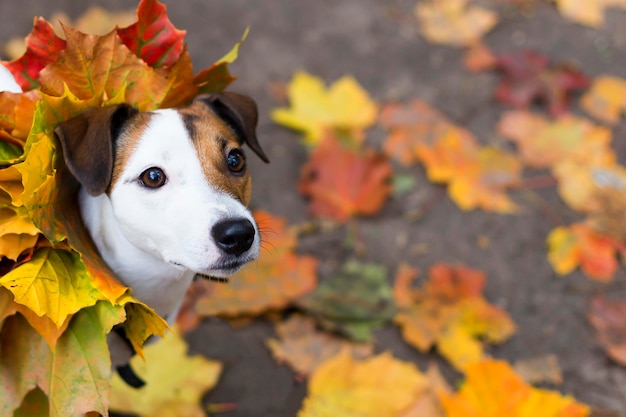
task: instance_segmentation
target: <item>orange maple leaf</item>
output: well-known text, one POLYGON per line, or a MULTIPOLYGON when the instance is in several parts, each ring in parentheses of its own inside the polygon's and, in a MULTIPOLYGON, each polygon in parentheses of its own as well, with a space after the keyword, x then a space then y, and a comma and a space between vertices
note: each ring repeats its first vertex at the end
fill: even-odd
POLYGON ((400 325, 404 339, 424 353, 436 345, 438 351, 458 369, 463 369, 470 363, 480 360, 483 355, 482 345, 476 338, 480 337, 492 343, 501 343, 510 337, 515 330, 515 325, 504 310, 487 303, 481 295, 486 278, 482 272, 463 266, 451 266, 438 263, 429 270, 429 279, 422 288, 414 290, 410 287, 412 278, 409 274, 404 274, 395 282, 394 294, 401 309, 394 320, 400 325))
POLYGON ((296 242, 294 237, 287 228, 285 219, 273 216, 265 211, 256 211, 254 215, 261 229, 263 252, 259 260, 230 277, 228 284, 205 281, 196 281, 193 285, 206 287, 206 294, 199 297, 195 308, 198 314, 210 316, 219 315, 233 316, 244 314, 257 314, 270 309, 281 309, 295 299, 313 290, 317 282, 316 272, 317 260, 310 256, 298 256, 293 252, 296 242))
POLYGON ((572 397, 564 396, 552 391, 536 389, 526 384, 514 371, 507 362, 489 359, 469 365, 465 371, 466 379, 459 392, 453 395, 442 394, 441 398, 447 417, 534 417, 539 416, 562 417, 586 417, 590 411, 589 407, 576 401, 572 397))
POLYGON ((562 275, 569 274, 579 266, 586 275, 597 280, 606 282, 611 281, 618 267, 617 254, 624 251, 624 245, 612 237, 598 233, 585 223, 576 223, 566 227, 558 227, 552 230, 547 238, 548 250, 548 260, 557 274, 562 275))
POLYGON ((498 124, 498 131, 501 135, 517 144, 521 160, 527 165, 536 168, 551 168, 569 159, 585 160, 591 155, 600 154, 610 158, 613 152, 610 147, 611 143, 611 131, 604 127, 595 125, 588 120, 570 115, 565 115, 554 121, 549 120, 545 116, 522 110, 507 112, 498 124))
POLYGON ((391 165, 385 156, 370 149, 365 150, 361 153, 344 148, 337 139, 330 136, 312 151, 308 162, 302 169, 302 173, 298 188, 304 195, 311 198, 310 210, 313 215, 321 217, 328 217, 343 222, 357 215, 372 215, 377 213, 382 207, 391 193, 390 181, 392 173, 391 165))

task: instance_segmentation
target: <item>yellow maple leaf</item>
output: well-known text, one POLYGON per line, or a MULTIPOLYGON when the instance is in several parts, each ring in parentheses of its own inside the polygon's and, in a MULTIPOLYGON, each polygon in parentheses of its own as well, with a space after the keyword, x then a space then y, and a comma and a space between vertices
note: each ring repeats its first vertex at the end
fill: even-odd
POLYGON ((343 350, 341 353, 325 362, 314 372, 309 381, 309 392, 298 415, 300 417, 395 417, 410 406, 428 387, 428 380, 413 364, 400 361, 392 357, 389 352, 361 361, 355 361, 347 350, 343 350))
POLYGON ((25 251, 33 248, 37 242, 39 234, 39 229, 33 224, 27 211, 23 206, 15 206, 11 204, 9 196, 5 192, 0 192, 0 257, 5 257, 14 261, 25 251))
POLYGON ((467 46, 476 42, 497 24, 498 18, 495 12, 476 6, 467 6, 468 0, 430 0, 425 2, 420 2, 416 5, 415 13, 420 23, 420 30, 425 37, 432 42, 460 46, 467 46))
POLYGON ((135 356, 130 363, 137 375, 145 381, 146 385, 140 389, 135 389, 124 382, 117 373, 113 376, 110 403, 110 409, 117 412, 136 414, 140 416, 181 417, 204 417, 205 413, 201 406, 200 401, 204 393, 216 385, 222 370, 222 365, 218 362, 206 359, 198 355, 191 357, 187 355, 187 345, 180 335, 174 331, 166 335, 165 339, 145 347, 145 360, 135 356))
POLYGON ((562 15, 581 24, 593 27, 598 27, 603 23, 604 19, 603 17, 604 9, 608 7, 619 7, 626 10, 626 2, 622 0, 595 0, 591 1, 569 0, 555 0, 559 11, 562 15))
POLYGON ((377 106, 353 77, 345 76, 334 82, 327 90, 322 79, 311 75, 305 72, 299 71, 294 76, 288 87, 288 94, 291 107, 276 109, 272 112, 271 117, 275 122, 296 130, 302 131, 305 135, 304 140, 307 145, 314 146, 320 142, 328 130, 337 130, 348 133, 350 137, 358 142, 363 138, 362 132, 375 122, 377 115, 377 106))
POLYGON ((621 115, 626 111, 626 80, 620 77, 608 76, 599 76, 593 80, 593 82, 589 89, 583 96, 580 103, 582 108, 588 112, 593 116, 601 120, 613 125, 618 123, 621 115))
POLYGON ((517 375, 509 364, 503 361, 487 359, 483 361, 469 365, 465 372, 466 380, 459 391, 453 395, 443 394, 441 398, 447 417, 538 417, 586 417, 589 413, 589 407, 576 401, 571 397, 561 395, 555 392, 536 389, 528 385, 517 375))

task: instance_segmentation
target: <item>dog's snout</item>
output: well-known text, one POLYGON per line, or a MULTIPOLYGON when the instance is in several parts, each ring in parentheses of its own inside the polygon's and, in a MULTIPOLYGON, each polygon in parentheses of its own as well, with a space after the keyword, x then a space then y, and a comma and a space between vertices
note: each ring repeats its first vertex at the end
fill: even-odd
POLYGON ((218 247, 226 253, 238 256, 250 249, 254 241, 255 233, 255 229, 252 223, 247 219, 235 219, 222 221, 214 225, 211 233, 218 247))

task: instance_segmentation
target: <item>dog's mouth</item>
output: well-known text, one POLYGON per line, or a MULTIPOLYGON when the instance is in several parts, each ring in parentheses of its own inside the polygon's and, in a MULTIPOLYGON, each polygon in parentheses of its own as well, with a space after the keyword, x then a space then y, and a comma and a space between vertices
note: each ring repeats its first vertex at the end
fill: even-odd
POLYGON ((210 266, 210 267, 205 270, 199 271, 189 268, 182 264, 177 262, 170 262, 175 266, 187 269, 191 269, 195 272, 197 277, 209 280, 214 282, 227 283, 229 282, 229 276, 233 274, 254 259, 238 259, 236 260, 225 260, 210 266))

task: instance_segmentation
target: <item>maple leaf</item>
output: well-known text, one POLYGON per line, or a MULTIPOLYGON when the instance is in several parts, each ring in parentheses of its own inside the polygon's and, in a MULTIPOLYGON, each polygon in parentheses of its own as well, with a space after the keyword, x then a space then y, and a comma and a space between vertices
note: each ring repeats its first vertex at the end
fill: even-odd
POLYGON ((626 111, 626 80, 620 77, 606 76, 599 76, 593 80, 590 88, 583 96, 580 101, 581 107, 595 117, 607 123, 614 125, 618 123, 621 115, 626 111))
POLYGON ((587 88, 590 82, 587 76, 573 66, 566 64, 560 64, 550 65, 547 57, 530 49, 512 54, 503 54, 498 57, 495 67, 504 75, 496 89, 495 97, 501 102, 517 107, 529 107, 534 101, 541 101, 545 102, 551 115, 556 117, 565 113, 569 106, 571 93, 587 88))
POLYGON ((122 321, 124 317, 123 308, 102 302, 92 307, 83 309, 74 316, 68 326, 68 330, 61 335, 53 351, 39 334, 31 328, 21 315, 14 315, 6 319, 0 333, 0 369, 0 382, 4 388, 0 392, 0 414, 8 415, 20 405, 24 397, 35 387, 39 387, 48 398, 51 417, 57 417, 80 414, 91 411, 106 413, 108 408, 108 394, 110 386, 111 368, 106 337, 112 326, 122 321))
POLYGON ((478 208, 501 213, 510 213, 515 211, 516 207, 506 194, 506 189, 516 184, 520 179, 522 167, 518 160, 511 155, 492 147, 478 147, 473 140, 458 131, 453 131, 440 138, 431 147, 424 144, 418 144, 416 150, 419 159, 425 166, 429 179, 434 182, 448 182, 448 192, 452 200, 463 210, 470 210, 478 208))
POLYGON ((590 185, 587 194, 588 200, 585 208, 588 215, 587 222, 594 231, 611 237, 618 240, 621 244, 626 244, 626 231, 623 220, 626 207, 626 194, 623 192, 626 187, 626 168, 618 165, 608 168, 594 168, 588 176, 590 185))
POLYGON ((20 93, 0 92, 0 131, 0 135, 2 150, 1 159, 7 161, 21 156, 23 147, 29 132, 32 124, 36 101, 40 98, 37 89, 26 93, 20 93))
POLYGON ((565 115, 554 122, 541 115, 521 110, 507 112, 500 121, 497 128, 500 134, 516 143, 522 160, 526 165, 536 168, 550 168, 573 157, 580 161, 590 159, 590 155, 599 154, 609 162, 614 158, 611 146, 611 133, 609 129, 594 124, 588 120, 570 115, 565 115))
POLYGON ((428 380, 413 364, 400 361, 386 353, 361 361, 355 361, 346 349, 323 364, 311 376, 308 386, 308 394, 297 417, 327 416, 364 417, 395 417, 410 406, 428 386, 428 380))
POLYGON ((495 12, 476 6, 468 6, 468 0, 432 0, 424 2, 419 2, 414 9, 420 24, 420 31, 424 37, 432 42, 460 46, 467 46, 478 41, 481 37, 492 29, 498 23, 498 18, 495 12))
POLYGON ((588 225, 584 223, 576 223, 566 227, 562 226, 553 229, 547 237, 548 251, 548 259, 555 272, 560 275, 569 274, 579 266, 586 275, 594 279, 606 282, 611 281, 618 267, 616 255, 624 250, 624 245, 613 238, 596 232, 588 225))
POLYGON ((293 315, 286 321, 276 324, 275 329, 279 339, 270 339, 265 342, 274 357, 279 363, 285 362, 300 375, 308 376, 324 362, 345 349, 356 359, 363 359, 373 354, 373 344, 358 344, 344 340, 334 335, 317 330, 314 319, 299 315, 293 315))
POLYGON ((40 74, 41 91, 49 95, 60 97, 66 94, 67 89, 80 100, 99 99, 103 101, 122 95, 125 102, 134 106, 143 111, 153 110, 161 106, 181 104, 190 99, 196 94, 197 89, 193 84, 193 70, 186 48, 175 63, 165 68, 152 68, 125 46, 115 31, 104 36, 86 35, 64 26, 67 39, 67 49, 61 53, 56 61, 48 65, 40 74))
POLYGON ((375 264, 362 264, 355 261, 347 261, 339 273, 322 282, 315 291, 298 301, 299 305, 317 318, 323 327, 345 335, 357 341, 366 342, 372 339, 374 330, 390 319, 394 313, 392 289, 387 281, 387 273, 386 268, 375 264))
POLYGON ((422 289, 415 290, 410 287, 412 278, 409 274, 397 280, 394 287, 394 294, 398 300, 400 309, 393 320, 401 326, 403 338, 423 353, 436 346, 439 352, 457 368, 463 370, 469 364, 480 360, 483 355, 483 348, 476 338, 480 337, 491 343, 500 343, 508 339, 515 330, 515 325, 504 311, 487 303, 481 295, 486 278, 482 272, 463 266, 451 266, 443 264, 437 264, 429 269, 429 279, 422 289), (411 303, 407 304, 410 296, 411 303))
POLYGON ((380 211, 392 191, 390 183, 392 172, 391 165, 385 156, 370 149, 360 152, 349 150, 342 146, 336 138, 329 137, 316 147, 310 155, 310 159, 302 169, 301 177, 298 186, 300 192, 311 199, 309 211, 315 216, 331 218, 343 223, 356 215, 373 215, 380 211))
POLYGON ((409 166, 419 161, 416 148, 422 144, 430 146, 442 137, 453 136, 460 136, 463 143, 474 144, 475 140, 470 132, 453 124, 441 113, 425 102, 420 100, 414 100, 405 105, 398 103, 389 103, 382 108, 379 119, 381 124, 391 131, 383 146, 384 152, 405 166, 409 166))
POLYGON ((262 211, 255 211, 254 215, 262 234, 262 246, 266 249, 257 262, 253 263, 230 277, 228 284, 205 281, 197 281, 192 285, 206 288, 205 295, 199 298, 195 307, 198 314, 211 316, 220 315, 233 316, 243 314, 257 314, 267 310, 284 308, 297 298, 313 290, 316 285, 317 260, 309 256, 299 256, 294 253, 296 241, 292 233, 287 230, 286 220, 262 211))
POLYGON ((585 405, 577 402, 572 397, 564 396, 552 391, 536 389, 526 384, 513 370, 507 362, 488 359, 468 366, 465 372, 466 379, 458 393, 451 395, 442 395, 442 404, 448 417, 532 417, 536 416, 565 417, 586 417, 591 410, 585 405))
POLYGON ((626 365, 626 323, 624 319, 626 311, 626 303, 623 299, 611 300, 606 299, 602 294, 593 298, 590 303, 587 315, 597 334, 600 343, 610 358, 622 365, 626 365))
POLYGON ((0 257, 5 257, 14 261, 17 261, 21 254, 26 251, 35 247, 40 232, 32 222, 28 213, 24 207, 18 207, 13 205, 10 200, 10 196, 0 191, 0 257))
POLYGON ((155 68, 172 65, 178 60, 183 50, 186 31, 177 29, 167 17, 167 7, 155 0, 145 0, 139 3, 137 10, 138 21, 132 25, 122 29, 118 29, 117 33, 124 43, 135 55, 143 60, 150 66, 155 68))
POLYGON ((26 51, 23 56, 13 61, 2 63, 13 75, 18 83, 25 92, 36 88, 40 85, 38 81, 40 71, 50 63, 55 61, 60 53, 64 50, 66 45, 65 41, 56 35, 52 26, 42 18, 35 18, 33 31, 26 38, 26 51))
POLYGON ((187 345, 180 335, 173 331, 162 340, 150 345, 145 348, 145 361, 137 357, 132 358, 130 363, 133 369, 142 380, 146 381, 146 385, 141 389, 136 389, 130 386, 121 379, 118 374, 113 375, 110 402, 110 409, 119 412, 136 414, 141 416, 192 417, 204 417, 205 413, 200 404, 200 400, 205 392, 215 386, 222 371, 222 365, 218 362, 205 359, 199 355, 187 356, 187 345))
POLYGON ((288 86, 288 94, 291 106, 290 108, 275 109, 271 114, 272 120, 290 128, 301 131, 305 134, 304 143, 310 146, 317 146, 329 133, 333 135, 335 129, 345 133, 358 144, 363 140, 363 131, 372 125, 376 121, 377 106, 352 76, 345 76, 331 84, 327 91, 322 80, 302 71, 297 71, 288 86))
POLYGON ((578 23, 596 28, 600 26, 604 21, 603 16, 604 9, 608 7, 620 7, 626 10, 626 3, 620 0, 599 0, 582 2, 575 0, 553 0, 556 2, 559 12, 564 16, 578 23))

